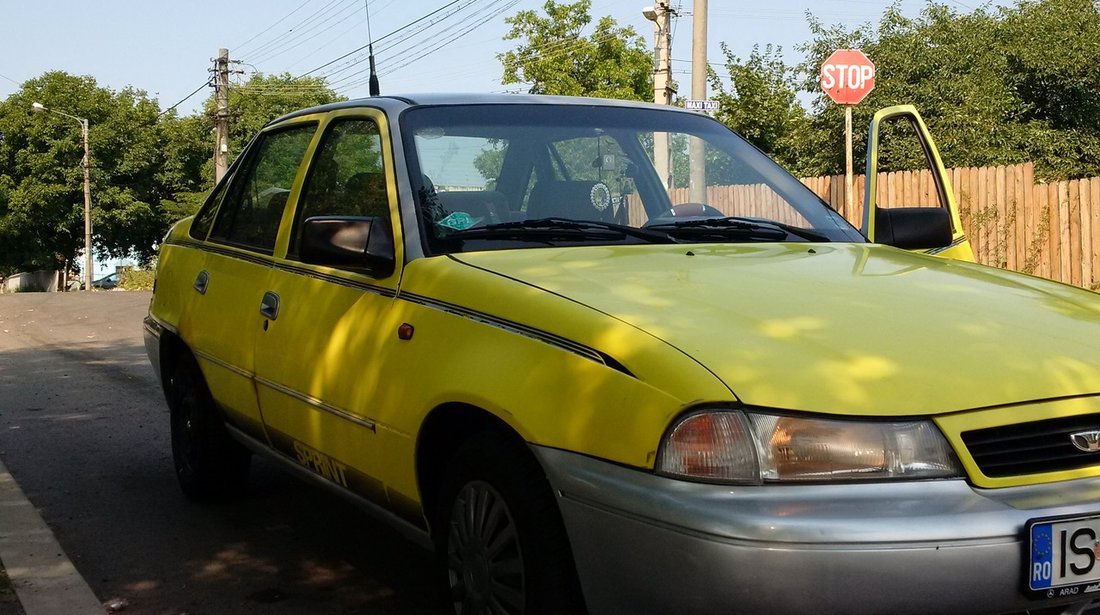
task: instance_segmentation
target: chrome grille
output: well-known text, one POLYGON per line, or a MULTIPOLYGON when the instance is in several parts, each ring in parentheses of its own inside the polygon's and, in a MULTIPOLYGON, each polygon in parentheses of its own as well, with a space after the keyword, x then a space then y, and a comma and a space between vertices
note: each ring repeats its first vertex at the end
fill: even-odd
POLYGON ((1100 452, 1086 452, 1078 449, 1071 440, 1072 434, 1100 430, 1100 415, 1088 414, 963 432, 961 436, 968 450, 983 473, 989 477, 1003 477, 1078 469, 1100 464, 1100 452))

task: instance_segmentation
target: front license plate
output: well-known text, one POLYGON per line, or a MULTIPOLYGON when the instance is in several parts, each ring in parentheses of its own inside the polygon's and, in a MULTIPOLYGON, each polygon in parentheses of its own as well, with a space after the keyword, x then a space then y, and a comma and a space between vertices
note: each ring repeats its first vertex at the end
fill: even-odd
POLYGON ((1100 591, 1100 520, 1100 516, 1089 516, 1055 519, 1040 519, 1029 522, 1030 552, 1030 562, 1027 570, 1028 588, 1039 597, 1053 598, 1100 591))

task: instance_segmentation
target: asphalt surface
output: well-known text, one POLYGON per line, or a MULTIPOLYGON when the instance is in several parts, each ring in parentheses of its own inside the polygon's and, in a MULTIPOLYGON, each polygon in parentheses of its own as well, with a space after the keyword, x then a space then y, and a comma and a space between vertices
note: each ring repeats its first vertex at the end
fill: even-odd
MULTIPOLYGON (((88 293, 28 293, 0 295, 0 458, 99 599, 123 613, 162 615, 336 613, 425 614, 434 612, 432 556, 340 498, 283 474, 266 460, 255 459, 249 491, 232 503, 203 506, 186 501, 176 483, 171 464, 167 411, 159 385, 145 356, 141 325, 151 294, 117 291, 88 293)), ((22 615, 5 582, 0 575, 0 615, 22 615)))

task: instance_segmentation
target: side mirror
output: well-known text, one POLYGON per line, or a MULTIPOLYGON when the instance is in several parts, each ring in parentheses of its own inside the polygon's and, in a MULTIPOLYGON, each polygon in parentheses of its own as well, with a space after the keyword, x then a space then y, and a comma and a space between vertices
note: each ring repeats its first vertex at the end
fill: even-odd
POLYGON ((953 242, 951 212, 945 208, 918 207, 896 208, 875 208, 875 225, 877 242, 908 250, 924 250, 949 246, 953 242))
POLYGON ((306 219, 302 225, 299 255, 303 262, 320 265, 368 269, 377 274, 388 275, 394 271, 395 263, 394 245, 390 227, 385 219, 374 217, 353 217, 319 216, 306 219))

